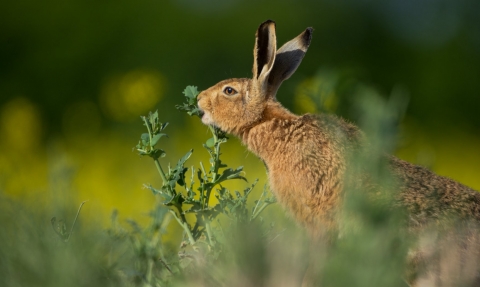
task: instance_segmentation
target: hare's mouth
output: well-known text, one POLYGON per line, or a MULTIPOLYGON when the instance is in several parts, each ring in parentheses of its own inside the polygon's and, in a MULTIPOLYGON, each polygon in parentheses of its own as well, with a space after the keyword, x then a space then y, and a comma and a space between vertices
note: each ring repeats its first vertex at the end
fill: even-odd
POLYGON ((204 124, 209 125, 213 125, 214 123, 213 119, 212 118, 210 113, 209 112, 201 111, 201 120, 204 124))

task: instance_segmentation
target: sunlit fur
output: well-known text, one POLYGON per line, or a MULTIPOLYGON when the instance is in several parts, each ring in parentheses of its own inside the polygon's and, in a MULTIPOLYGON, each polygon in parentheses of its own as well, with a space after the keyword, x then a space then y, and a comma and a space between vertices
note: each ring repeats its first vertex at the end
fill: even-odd
POLYGON ((202 119, 208 118, 212 122, 205 122, 203 123, 216 125, 223 130, 230 133, 236 134, 246 126, 251 125, 260 118, 262 110, 248 105, 249 102, 246 98, 251 85, 251 79, 241 78, 243 79, 231 79, 223 81, 203 92, 198 97, 198 103, 205 113, 202 119), (236 90, 238 94, 232 95, 228 95, 224 93, 225 88, 229 86, 236 90), (231 117, 232 121, 228 120, 231 117))
POLYGON ((271 187, 281 203, 291 210, 296 218, 313 230, 321 220, 325 223, 330 222, 330 218, 326 216, 337 200, 343 185, 343 176, 345 169, 345 153, 355 139, 348 140, 349 137, 356 137, 358 129, 332 116, 326 116, 320 119, 311 115, 297 116, 282 107, 280 103, 270 97, 265 101, 253 104, 251 95, 256 92, 248 87, 252 86, 249 79, 232 79, 221 82, 202 92, 198 98, 199 106, 211 120, 213 124, 225 131, 238 136, 246 146, 266 163, 271 187), (223 93, 225 86, 230 86, 239 92, 235 96, 228 96, 223 93))
MULTIPOLYGON (((286 109, 275 99, 275 94, 282 81, 289 77, 300 63, 310 43, 312 29, 308 29, 278 50, 276 55, 268 54, 272 47, 258 47, 258 43, 274 44, 264 39, 275 39, 274 22, 268 21, 261 25, 257 32, 257 39, 254 51, 254 77, 250 79, 233 79, 225 80, 203 91, 198 97, 199 107, 204 111, 203 122, 217 126, 221 129, 240 138, 243 143, 266 164, 270 186, 281 204, 314 235, 337 224, 335 218, 346 182, 346 170, 350 169, 349 160, 353 156, 364 153, 366 144, 361 131, 355 126, 335 116, 322 114, 317 116, 309 115, 297 116, 286 109), (232 96, 222 93, 227 86, 234 88, 238 93, 232 96), (273 66, 275 57, 281 60, 273 66), (274 33, 268 35, 261 33, 274 33)), ((385 161, 392 174, 400 192, 396 194, 396 201, 410 212, 411 223, 421 225, 429 219, 454 213, 462 218, 480 220, 480 194, 467 187, 447 178, 439 176, 421 167, 416 166, 393 157, 386 156, 385 161)), ((364 189, 368 188, 368 175, 360 175, 349 183, 360 185, 364 189)))

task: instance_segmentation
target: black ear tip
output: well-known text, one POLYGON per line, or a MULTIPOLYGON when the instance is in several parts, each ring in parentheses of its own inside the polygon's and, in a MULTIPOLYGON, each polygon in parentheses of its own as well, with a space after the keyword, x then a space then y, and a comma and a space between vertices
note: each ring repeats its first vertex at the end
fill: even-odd
POLYGON ((260 24, 259 28, 266 27, 271 24, 275 25, 275 21, 268 19, 270 20, 267 20, 260 24))
POLYGON ((303 41, 304 45, 308 47, 310 44, 312 38, 313 30, 315 30, 311 27, 308 27, 303 34, 303 41))

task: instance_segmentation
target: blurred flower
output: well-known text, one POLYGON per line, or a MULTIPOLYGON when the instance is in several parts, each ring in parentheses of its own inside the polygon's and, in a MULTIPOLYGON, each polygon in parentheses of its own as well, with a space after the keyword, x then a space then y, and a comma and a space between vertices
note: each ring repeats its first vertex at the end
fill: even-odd
POLYGON ((25 97, 18 97, 13 99, 2 107, 0 111, 0 147, 0 190, 4 190, 7 194, 16 196, 28 194, 30 196, 35 192, 44 189, 47 184, 46 173, 46 163, 41 147, 42 139, 42 123, 40 113, 37 107, 25 97))
POLYGON ((159 102, 163 95, 165 88, 165 81, 162 75, 155 71, 139 70, 135 70, 122 75, 113 77, 108 80, 102 89, 100 96, 103 112, 109 117, 118 121, 126 121, 138 119, 139 115, 144 114, 153 109, 155 105, 159 102))
POLYGON ((35 147, 39 146, 41 141, 42 127, 40 114, 37 108, 27 99, 23 97, 19 97, 13 99, 2 107, 0 114, 0 132, 3 144, 10 150, 25 151, 30 150, 35 147))

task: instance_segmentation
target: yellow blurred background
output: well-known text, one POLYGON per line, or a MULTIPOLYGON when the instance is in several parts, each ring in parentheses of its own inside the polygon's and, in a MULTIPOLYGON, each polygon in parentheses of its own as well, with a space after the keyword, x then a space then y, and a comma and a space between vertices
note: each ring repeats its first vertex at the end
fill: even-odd
MULTIPOLYGON (((159 186, 161 181, 151 160, 139 157, 132 149, 144 131, 139 117, 157 109, 162 120, 171 122, 166 131, 170 136, 159 143, 168 153, 162 164, 173 163, 191 148, 196 150, 186 165, 198 167, 199 161, 208 162, 208 155, 200 145, 209 137, 207 128, 198 120, 175 110, 174 105, 183 102, 181 93, 186 85, 198 85, 200 91, 227 77, 250 77, 255 28, 263 21, 270 18, 276 20, 279 46, 309 26, 315 27, 312 45, 297 73, 283 85, 277 98, 296 113, 329 111, 353 121, 358 120, 351 111, 353 104, 348 88, 350 80, 367 84, 386 98, 398 83, 408 89, 410 102, 404 118, 399 124, 400 138, 396 154, 403 159, 426 166, 476 189, 480 190, 480 120, 478 116, 480 81, 480 60, 479 19, 469 7, 473 0, 462 6, 453 4, 455 17, 444 17, 446 12, 427 0, 420 3, 424 9, 403 9, 400 1, 315 1, 264 1, 260 3, 236 1, 207 1, 201 5, 192 1, 181 1, 102 3, 58 3, 52 0, 41 4, 28 0, 28 11, 15 2, 6 3, 0 15, 0 192, 39 209, 52 204, 69 205, 71 213, 62 215, 72 217, 81 201, 87 200, 80 217, 108 225, 111 211, 117 208, 123 218, 131 217, 143 221, 156 200, 151 192, 143 188, 144 182, 159 186), (320 97, 321 111, 305 90, 320 97)), ((258 193, 266 180, 263 164, 234 138, 224 148, 224 161, 234 167, 243 165, 248 179, 260 178, 258 193)), ((232 188, 243 189, 247 184, 239 182, 232 188)))
MULTIPOLYGON (((134 70, 124 75, 112 77, 99 92, 99 105, 91 101, 78 101, 71 104, 62 115, 62 137, 46 141, 41 109, 24 96, 15 97, 1 107, 1 135, 0 169, 2 189, 9 195, 39 208, 52 204, 87 202, 80 216, 107 226, 109 222, 109 213, 118 208, 123 218, 134 218, 142 223, 155 201, 153 194, 143 187, 144 183, 160 186, 161 182, 153 163, 149 158, 140 158, 133 149, 138 137, 128 137, 121 131, 105 127, 101 115, 122 123, 134 120, 139 135, 143 132, 143 127, 138 115, 146 114, 162 105, 164 78, 159 72, 134 70)), ((401 125, 404 137, 396 154, 403 159, 432 168, 437 173, 450 177, 476 189, 480 189, 480 152, 480 137, 466 132, 449 130, 448 134, 429 132, 407 117, 401 125)), ((187 117, 183 126, 172 121, 166 131, 171 136, 163 142, 169 156, 161 162, 165 167, 169 161, 174 165, 176 160, 191 148, 196 149, 193 157, 187 162, 187 166, 199 167, 199 161, 208 162, 207 153, 201 146, 209 136, 209 132, 196 117, 187 117)), ((235 167, 243 164, 247 176, 250 180, 261 178, 254 197, 258 196, 262 186, 266 181, 265 171, 262 163, 235 139, 231 139, 227 145, 223 146, 225 162, 235 167)), ((306 78, 299 86, 295 95, 295 109, 297 113, 318 112, 311 98, 302 93, 306 87, 311 90, 317 86, 319 78, 306 78)), ((326 94, 326 110, 335 110, 335 95, 326 94)), ((239 190, 247 186, 242 181, 231 186, 239 190)), ((323 94, 316 89, 315 93, 323 94)))

